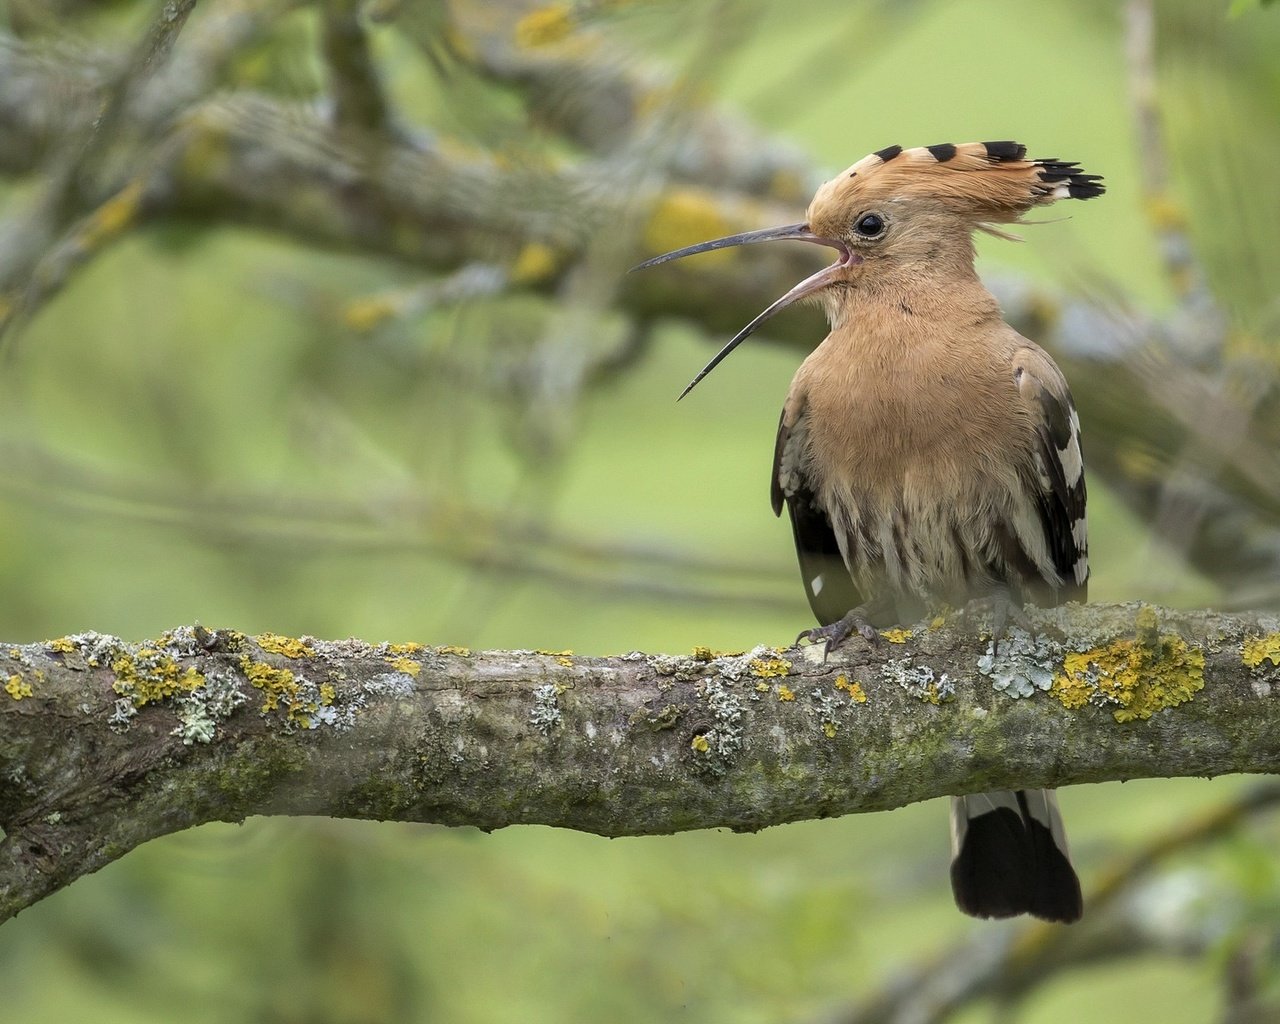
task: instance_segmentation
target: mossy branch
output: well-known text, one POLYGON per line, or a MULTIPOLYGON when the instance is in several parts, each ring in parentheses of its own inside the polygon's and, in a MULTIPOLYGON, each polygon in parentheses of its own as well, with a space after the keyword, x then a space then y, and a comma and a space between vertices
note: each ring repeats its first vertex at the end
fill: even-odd
POLYGON ((1201 776, 1280 770, 1280 619, 1094 605, 1034 614, 1039 636, 1013 631, 994 658, 988 640, 962 616, 889 632, 874 649, 857 640, 823 662, 815 651, 758 649, 739 655, 577 657, 568 652, 473 652, 457 648, 319 641, 183 627, 142 645, 92 633, 0 650, 0 827, 0 921, 152 838, 214 820, 239 821, 253 814, 306 814, 492 827, 535 822, 614 836, 717 827, 752 830, 789 821, 887 809, 945 794, 1159 776, 1201 776))

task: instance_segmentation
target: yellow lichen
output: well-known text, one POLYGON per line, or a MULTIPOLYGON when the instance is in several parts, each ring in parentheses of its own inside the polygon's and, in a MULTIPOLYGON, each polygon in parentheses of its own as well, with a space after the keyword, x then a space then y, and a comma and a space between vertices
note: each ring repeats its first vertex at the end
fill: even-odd
POLYGON ((554 658, 558 664, 564 667, 571 667, 572 663, 571 656, 574 654, 572 650, 553 651, 553 650, 538 649, 534 653, 540 655, 554 658))
MULTIPOLYGON (((732 233, 735 227, 723 214, 714 193, 687 187, 671 188, 659 201, 643 228, 642 243, 647 253, 658 254, 716 237, 732 233)), ((700 258, 706 266, 733 260, 735 249, 729 248, 705 254, 700 258)))
POLYGON ((771 196, 785 202, 794 202, 805 203, 808 199, 813 186, 794 170, 784 168, 774 172, 769 181, 768 191, 771 196))
POLYGON ((20 700, 34 696, 33 688, 30 683, 24 680, 18 674, 13 674, 8 677, 4 687, 5 692, 14 700, 20 700))
POLYGON ((164 700, 180 692, 189 694, 204 684, 205 680, 202 674, 193 667, 182 669, 172 657, 154 648, 142 647, 135 654, 121 653, 110 663, 116 678, 112 685, 115 692, 130 699, 136 708, 164 700))
POLYGON ((716 656, 710 647, 702 646, 695 646, 692 650, 692 655, 695 660, 702 662, 709 662, 716 656))
POLYGON ((1251 636, 1244 639, 1242 650, 1242 659, 1244 664, 1251 668, 1257 668, 1265 661, 1270 661, 1273 666, 1280 666, 1280 633, 1272 633, 1265 636, 1251 636))
POLYGON ((323 683, 318 687, 321 698, 321 704, 324 706, 329 706, 333 704, 336 698, 336 689, 331 683, 323 683))
POLYGON ((89 250, 94 250, 111 240, 134 222, 139 211, 143 194, 143 186, 140 180, 133 180, 104 202, 84 221, 79 244, 89 250))
POLYGON ((421 664, 408 657, 400 657, 398 658, 389 658, 385 659, 386 663, 400 672, 416 677, 421 672, 421 664))
POLYGON ((1145 205, 1147 215, 1157 228, 1168 230, 1176 230, 1185 227, 1185 213, 1182 206, 1168 194, 1164 192, 1157 192, 1147 199, 1145 205))
POLYGON ((359 333, 368 333, 392 317, 402 312, 403 304, 394 293, 380 293, 375 295, 357 297, 346 303, 341 309, 339 315, 344 325, 348 328, 359 333))
POLYGON ((74 652, 77 648, 76 642, 69 637, 65 636, 51 641, 45 646, 51 651, 59 653, 69 653, 74 652))
POLYGON ((836 737, 838 730, 838 726, 835 722, 829 721, 823 721, 822 726, 825 736, 830 739, 836 737))
POLYGON ((559 264, 555 250, 543 243, 531 242, 524 245, 518 253, 510 271, 511 280, 517 284, 533 284, 550 278, 556 271, 559 264))
POLYGON ((262 662, 254 662, 246 654, 240 657, 240 666, 250 684, 264 693, 264 701, 260 711, 265 714, 284 706, 289 717, 293 718, 300 712, 313 709, 304 708, 298 697, 301 687, 293 672, 287 669, 274 667, 262 662))
POLYGON ((422 643, 412 642, 402 643, 387 644, 386 649, 389 654, 396 655, 406 655, 418 653, 424 649, 422 643))
POLYGON ((299 639, 271 633, 264 633, 253 638, 263 651, 277 654, 294 659, 313 657, 315 653, 314 649, 299 639))
POLYGON ((779 684, 777 688, 777 697, 780 702, 793 702, 795 699, 795 693, 788 687, 784 684, 779 684))
POLYGON ((700 734, 694 736, 691 742, 691 748, 698 753, 706 753, 710 751, 710 746, 709 742, 704 735, 700 734))
POLYGON ((670 82, 654 84, 633 93, 634 110, 637 117, 649 117, 659 114, 671 105, 673 101, 683 97, 692 102, 694 98, 693 94, 699 86, 690 86, 687 79, 678 85, 670 82))
POLYGON ((1175 634, 1159 634, 1157 621, 1152 610, 1149 615, 1138 615, 1138 635, 1132 638, 1122 638, 1085 652, 1072 652, 1065 657, 1061 671, 1054 678, 1051 691, 1066 708, 1079 708, 1090 702, 1118 706, 1113 714, 1116 721, 1121 723, 1148 719, 1157 711, 1184 703, 1204 686, 1204 653, 1175 634))
POLYGON ((770 685, 766 682, 761 681, 755 685, 755 690, 762 693, 770 691, 770 685))
POLYGON ((522 48, 535 48, 549 45, 568 37, 574 26, 574 19, 570 5, 563 3, 554 3, 533 10, 520 19, 514 28, 516 44, 522 48))
POLYGON ((890 643, 903 644, 913 636, 912 631, 899 628, 891 628, 880 632, 881 636, 890 643))
POLYGON ((470 657, 472 652, 468 647, 451 645, 436 646, 436 652, 440 654, 454 655, 465 658, 470 657))
POLYGON ((771 656, 753 658, 748 664, 748 668, 752 675, 761 678, 768 678, 785 677, 791 672, 792 663, 778 656, 776 652, 771 656))

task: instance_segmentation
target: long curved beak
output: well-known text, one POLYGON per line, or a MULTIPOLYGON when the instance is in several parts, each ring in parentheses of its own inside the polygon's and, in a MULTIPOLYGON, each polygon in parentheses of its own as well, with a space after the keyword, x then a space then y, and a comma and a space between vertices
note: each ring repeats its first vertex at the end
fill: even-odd
POLYGON ((677 259, 709 251, 766 241, 783 240, 796 240, 807 241, 844 249, 843 243, 813 235, 806 222, 773 228, 769 228, 746 232, 704 242, 669 252, 649 259, 631 268, 630 272, 642 270, 677 259))
POLYGON ((805 222, 737 234, 683 248, 646 260, 631 270, 641 270, 683 257, 713 250, 765 241, 796 240, 823 245, 837 249, 840 255, 836 262, 802 281, 770 305, 741 330, 710 360, 681 393, 678 400, 682 399, 740 344, 762 324, 783 309, 833 283, 838 277, 840 271, 860 261, 842 241, 813 234, 805 222))

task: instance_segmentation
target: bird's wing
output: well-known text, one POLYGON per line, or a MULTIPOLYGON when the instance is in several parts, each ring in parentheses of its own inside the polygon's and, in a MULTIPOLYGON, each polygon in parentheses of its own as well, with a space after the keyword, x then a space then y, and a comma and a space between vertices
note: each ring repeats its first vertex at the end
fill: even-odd
POLYGON ((1026 484, 1034 493, 1034 500, 1050 557, 1062 584, 1056 595, 1058 601, 1086 600, 1088 574, 1086 510, 1086 491, 1080 441, 1080 423, 1068 386, 1059 368, 1043 350, 1028 343, 1014 352, 1013 378, 1035 429, 1034 472, 1026 475, 1026 484))
POLYGON ((845 563, 830 520, 818 500, 814 487, 806 472, 804 454, 807 430, 802 403, 795 403, 789 398, 781 416, 775 449, 771 491, 772 505, 776 515, 780 515, 784 499, 789 513, 803 582, 810 605, 820 624, 827 625, 835 622, 863 602, 845 563))

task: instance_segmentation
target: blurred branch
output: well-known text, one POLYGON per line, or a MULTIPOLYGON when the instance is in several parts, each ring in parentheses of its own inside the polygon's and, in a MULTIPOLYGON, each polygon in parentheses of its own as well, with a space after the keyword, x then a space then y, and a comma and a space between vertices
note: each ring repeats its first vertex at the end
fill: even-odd
POLYGON ((987 930, 949 946, 898 975, 880 992, 830 1019, 848 1024, 940 1024, 980 1000, 989 999, 1004 1005, 1016 1004, 1066 971, 1156 952, 1172 952, 1185 957, 1197 956, 1222 943, 1222 921, 1188 920, 1185 916, 1150 913, 1142 891, 1153 869, 1174 854, 1215 841, 1238 828, 1247 819, 1272 811, 1280 804, 1280 783, 1270 781, 1256 785, 1240 796, 1188 820, 1114 860, 1086 895, 1087 915, 1077 928, 1067 929, 1042 922, 1026 922, 1001 934, 996 942, 987 930))
MULTIPOLYGON (((1140 186, 1143 191, 1148 214, 1160 246, 1167 276, 1181 302, 1214 310, 1215 304, 1204 274, 1195 256, 1181 209, 1171 196, 1168 170, 1170 162, 1159 106, 1156 67, 1156 17, 1154 0, 1128 0, 1126 7, 1126 51, 1129 75, 1129 86, 1141 172, 1140 186)), ((1205 350, 1217 353, 1223 340, 1219 337, 1215 346, 1206 339, 1205 350)))
MULTIPOLYGON (((167 60, 197 0, 166 0, 129 58, 116 71, 108 73, 93 97, 96 107, 65 111, 59 126, 65 134, 55 147, 61 156, 48 171, 45 184, 37 200, 22 214, 15 241, 0 253, 0 337, 12 325, 30 316, 64 280, 76 261, 66 259, 66 252, 86 253, 84 223, 73 229, 72 236, 57 240, 67 226, 77 220, 99 193, 99 178, 103 175, 111 149, 119 156, 121 129, 130 103, 167 60)), ((133 152, 145 158, 147 150, 141 145, 133 152)))
POLYGON ((1280 659, 1280 622, 1206 613, 1173 613, 1129 606, 1073 607, 1035 614, 1041 636, 1011 633, 996 660, 983 659, 990 642, 953 624, 920 627, 872 648, 856 642, 824 662, 816 652, 760 648, 743 655, 574 657, 568 652, 491 652, 260 636, 185 627, 141 646, 93 633, 4 649, 0 703, 0 921, 149 839, 213 820, 240 820, 251 814, 304 814, 496 827, 535 822, 613 836, 717 827, 751 830, 793 820, 886 809, 945 794, 1133 778, 1276 771, 1280 766, 1280 704, 1271 695, 1280 659))
POLYGON ((361 0, 322 0, 323 24, 322 50, 329 76, 334 122, 339 127, 358 130, 372 137, 383 136, 389 130, 391 118, 372 58, 367 37, 360 21, 361 0))
MULTIPOLYGON (((821 259, 800 247, 753 247, 621 278, 627 255, 642 256, 719 234, 795 219, 798 201, 818 175, 787 147, 649 73, 614 59, 602 33, 586 33, 563 45, 540 45, 514 29, 522 5, 508 4, 488 20, 464 3, 458 24, 430 29, 448 33, 456 57, 517 88, 549 126, 589 149, 586 158, 563 163, 480 151, 424 134, 389 139, 376 158, 310 106, 240 90, 195 104, 177 121, 167 112, 168 133, 150 161, 131 161, 90 213, 51 254, 24 307, 30 314, 93 256, 126 231, 161 219, 278 230, 300 241, 389 256, 444 276, 479 263, 506 275, 502 287, 562 297, 587 276, 593 285, 619 271, 613 306, 631 318, 639 340, 657 318, 689 318, 714 337, 736 330, 751 310, 811 271, 821 259), (546 93, 559 75, 603 85, 569 89, 569 100, 546 93)), ((1088 463, 1146 522, 1155 523, 1204 575, 1229 587, 1236 600, 1275 603, 1280 561, 1280 419, 1265 413, 1276 401, 1276 371, 1226 374, 1203 366, 1206 344, 1221 335, 1182 310, 1167 319, 1144 315, 1119 298, 1110 309, 1021 282, 991 281, 1015 327, 1051 348, 1064 364, 1084 420, 1088 463)), ((98 92, 85 84, 105 76, 99 59, 40 61, 17 39, 0 44, 0 166, 20 172, 66 143, 60 134, 83 119, 98 92), (49 112, 56 101, 67 116, 49 112)), ((1135 115, 1147 134, 1159 131, 1150 90, 1151 45, 1136 14, 1133 29, 1135 115)), ((811 310, 772 322, 770 338, 808 349, 823 335, 819 315, 811 310)), ((0 238, 0 256, 33 248, 19 231, 0 238)), ((594 378, 579 369, 570 384, 581 387, 594 378)), ((1154 168, 1149 181, 1163 189, 1163 169, 1154 168)))
POLYGON ((359 501, 297 494, 282 490, 202 493, 189 482, 178 485, 101 471, 69 461, 47 449, 0 443, 0 495, 43 509, 95 518, 114 517, 186 531, 209 543, 242 549, 251 545, 279 552, 282 543, 300 551, 364 553, 386 552, 419 553, 483 572, 549 583, 567 590, 685 603, 798 611, 792 567, 718 559, 699 552, 623 538, 586 539, 579 530, 566 532, 522 516, 510 516, 453 500, 440 500, 407 488, 367 492, 359 501))

